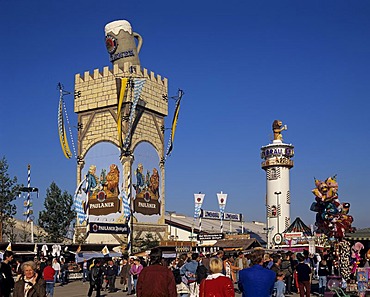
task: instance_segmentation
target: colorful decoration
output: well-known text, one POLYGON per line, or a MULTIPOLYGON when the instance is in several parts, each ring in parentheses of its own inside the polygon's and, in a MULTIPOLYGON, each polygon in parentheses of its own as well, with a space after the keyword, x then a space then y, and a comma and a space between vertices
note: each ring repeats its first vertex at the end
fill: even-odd
POLYGON ((342 240, 339 244, 339 251, 338 253, 340 257, 339 266, 339 270, 341 275, 344 280, 350 280, 351 270, 350 256, 351 252, 350 243, 346 240, 342 240))
POLYGON ((170 155, 173 149, 174 138, 177 125, 178 118, 180 109, 180 105, 182 97, 184 94, 184 92, 183 91, 179 89, 178 91, 178 95, 176 98, 175 109, 172 123, 171 130, 171 136, 169 140, 167 151, 165 157, 166 158, 170 155))
POLYGON ((351 248, 351 255, 352 269, 351 273, 354 274, 355 274, 359 264, 360 264, 361 259, 360 254, 361 250, 364 249, 364 245, 360 242, 356 242, 351 248))
POLYGON ((315 202, 312 203, 311 207, 311 211, 317 212, 316 217, 316 225, 318 229, 317 232, 325 234, 330 238, 335 238, 341 240, 344 238, 346 232, 353 232, 356 230, 351 225, 353 221, 353 216, 348 215, 350 204, 348 203, 340 203, 338 196, 338 185, 336 180, 336 176, 330 177, 323 181, 315 179, 316 188, 311 191, 315 196, 315 202))
POLYGON ((125 93, 126 93, 127 84, 128 80, 127 78, 121 78, 121 86, 120 90, 118 106, 117 113, 117 123, 118 139, 121 150, 123 146, 122 133, 122 107, 125 93))
POLYGON ((136 196, 134 200, 134 212, 140 213, 146 215, 160 215, 160 192, 159 188, 160 180, 159 174, 157 169, 153 168, 151 175, 148 169, 145 175, 144 174, 143 164, 139 163, 137 168, 135 172, 136 178, 136 184, 132 184, 136 192, 136 196))
POLYGON ((70 138, 74 155, 77 158, 74 142, 71 129, 67 112, 63 96, 66 95, 70 94, 69 92, 65 91, 63 85, 60 83, 58 83, 58 86, 60 94, 58 112, 58 129, 60 142, 62 150, 66 158, 68 159, 72 158, 72 153, 68 142, 66 130, 65 126, 65 122, 67 122, 70 138))

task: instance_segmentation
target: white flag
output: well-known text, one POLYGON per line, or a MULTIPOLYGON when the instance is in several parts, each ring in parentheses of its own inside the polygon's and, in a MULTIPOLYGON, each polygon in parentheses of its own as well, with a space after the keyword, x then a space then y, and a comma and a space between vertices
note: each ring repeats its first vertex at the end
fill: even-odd
POLYGON ((103 246, 105 247, 102 249, 102 252, 104 256, 109 255, 109 250, 107 246, 103 246))
POLYGON ((222 207, 223 205, 223 208, 226 204, 227 198, 227 194, 224 194, 221 190, 221 193, 217 193, 218 203, 219 201, 219 206, 222 207))
POLYGON ((202 205, 205 195, 206 194, 202 194, 198 193, 200 194, 194 194, 195 204, 198 205, 196 204, 202 205))

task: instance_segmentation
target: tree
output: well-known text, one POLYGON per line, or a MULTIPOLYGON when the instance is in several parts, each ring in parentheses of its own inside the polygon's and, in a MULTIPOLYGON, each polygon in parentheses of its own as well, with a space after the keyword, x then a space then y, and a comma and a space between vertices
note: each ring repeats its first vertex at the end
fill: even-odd
POLYGON ((10 242, 15 242, 17 241, 16 226, 16 220, 13 218, 9 218, 7 221, 6 226, 4 226, 3 231, 3 238, 5 242, 5 238, 10 242))
POLYGON ((53 181, 50 186, 46 191, 46 197, 44 203, 45 210, 39 213, 39 225, 46 231, 47 235, 46 237, 49 242, 59 243, 63 241, 68 231, 69 226, 75 218, 76 215, 74 210, 72 210, 73 202, 72 196, 65 191, 62 193, 59 187, 53 181))
POLYGON ((150 249, 159 245, 159 241, 156 235, 153 236, 153 234, 149 232, 145 234, 145 238, 142 238, 136 239, 133 249, 136 251, 141 251, 150 250, 150 249))
POLYGON ((13 218, 16 213, 16 206, 12 202, 18 197, 20 185, 17 184, 17 177, 10 178, 8 171, 9 166, 5 157, 0 160, 0 242, 3 241, 3 236, 4 232, 3 227, 3 223, 6 223, 13 218))

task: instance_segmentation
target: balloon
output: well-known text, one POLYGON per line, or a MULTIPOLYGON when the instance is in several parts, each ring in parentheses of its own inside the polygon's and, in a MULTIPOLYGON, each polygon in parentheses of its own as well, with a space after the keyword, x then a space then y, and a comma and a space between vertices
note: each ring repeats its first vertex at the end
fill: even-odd
POLYGON ((336 176, 332 177, 328 177, 325 181, 321 181, 315 178, 315 184, 316 188, 311 191, 315 197, 315 202, 312 203, 310 209, 312 211, 317 212, 315 225, 317 226, 319 232, 326 234, 329 237, 333 237, 337 239, 343 239, 346 232, 354 232, 354 229, 351 225, 353 221, 353 217, 348 214, 350 206, 348 202, 341 204, 338 198, 338 184, 336 180, 336 176))

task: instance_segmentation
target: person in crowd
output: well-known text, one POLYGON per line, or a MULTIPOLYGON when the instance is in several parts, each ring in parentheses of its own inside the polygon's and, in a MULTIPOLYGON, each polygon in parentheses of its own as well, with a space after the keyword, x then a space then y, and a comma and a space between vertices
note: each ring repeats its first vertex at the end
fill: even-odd
POLYGON ((319 296, 323 296, 325 293, 327 282, 327 277, 330 273, 327 264, 326 260, 322 259, 319 264, 318 270, 319 282, 319 296))
POLYGON ((299 291, 300 297, 310 297, 311 286, 310 279, 311 273, 311 269, 305 262, 305 258, 300 252, 297 256, 299 263, 296 267, 298 278, 299 291))
POLYGON ((234 266, 240 268, 236 270, 236 281, 240 280, 239 279, 239 271, 241 270, 249 267, 247 259, 245 257, 243 252, 239 250, 238 255, 234 262, 234 266))
POLYGON ((16 273, 18 280, 19 278, 22 274, 21 264, 22 266, 22 264, 20 259, 18 259, 16 260, 15 275, 16 273))
POLYGON ((120 284, 123 285, 123 292, 127 292, 128 290, 128 279, 130 276, 129 272, 131 267, 129 263, 127 258, 123 258, 122 261, 122 265, 121 269, 119 273, 120 279, 120 284))
POLYGON ((318 273, 319 267, 319 263, 321 262, 322 258, 320 253, 315 253, 313 257, 314 267, 314 277, 312 278, 317 279, 319 279, 318 273))
POLYGON ((107 271, 108 263, 106 262, 101 265, 101 266, 103 274, 103 278, 102 289, 104 291, 108 291, 109 287, 109 279, 107 277, 107 271))
POLYGON ((239 289, 242 293, 243 297, 257 296, 260 297, 269 297, 271 294, 274 287, 275 280, 276 274, 272 271, 263 267, 264 259, 264 251, 260 250, 256 250, 251 255, 251 259, 252 267, 244 269, 239 272, 239 280, 238 285, 239 289))
POLYGON ((89 274, 89 270, 88 263, 86 259, 85 258, 82 264, 83 278, 83 282, 86 282, 88 280, 89 274))
POLYGON ((207 271, 210 271, 210 255, 211 257, 210 253, 206 253, 204 259, 203 257, 201 261, 202 263, 207 269, 207 271))
POLYGON ((234 287, 233 283, 230 278, 226 277, 221 273, 223 268, 223 261, 218 258, 211 258, 210 261, 210 270, 211 274, 205 279, 201 282, 199 292, 200 292, 199 296, 206 297, 220 296, 221 297, 234 297, 235 295, 234 287))
MULTIPOLYGON (((196 272, 198 265, 199 258, 199 254, 194 252, 191 256, 191 261, 183 265, 180 269, 180 273, 183 278, 184 283, 188 286, 189 292, 189 296, 191 297, 195 297, 199 295, 199 286, 196 281, 196 272)), ((185 293, 183 296, 187 296, 185 293)))
POLYGON ((290 255, 290 254, 292 254, 287 252, 282 255, 282 259, 280 267, 281 271, 284 273, 286 286, 286 293, 287 295, 291 295, 292 293, 292 284, 293 270, 291 266, 290 255))
POLYGON ((127 290, 128 288, 127 295, 131 295, 132 294, 133 284, 133 277, 130 271, 131 271, 131 269, 134 264, 134 258, 130 257, 128 261, 129 266, 128 279, 127 290))
POLYGON ((133 281, 133 288, 130 294, 134 294, 136 291, 136 287, 138 279, 138 278, 140 274, 143 269, 143 265, 140 263, 140 259, 135 257, 134 262, 130 270, 130 274, 132 275, 133 281))
POLYGON ((270 254, 265 254, 264 256, 263 263, 264 261, 263 266, 264 267, 268 269, 270 269, 273 265, 273 260, 270 254))
MULTIPOLYGON (((296 267, 299 263, 298 261, 295 253, 292 253, 290 257, 291 266, 293 270, 293 279, 295 290, 299 293, 298 277, 296 269, 296 267)), ((292 289, 293 291, 293 286, 292 289)))
POLYGON ((277 275, 280 269, 281 261, 281 256, 278 254, 273 254, 271 258, 272 258, 273 263, 271 267, 270 266, 270 270, 274 271, 277 277, 277 275))
POLYGON ((284 282, 284 276, 285 276, 283 272, 282 271, 278 271, 277 276, 277 280, 275 281, 274 288, 274 292, 273 296, 278 297, 284 297, 285 295, 286 290, 286 286, 284 282))
POLYGON ((3 278, 1 282, 1 288, 2 296, 5 297, 9 297, 13 288, 14 288, 14 281, 12 273, 11 264, 13 260, 13 252, 11 251, 6 250, 3 255, 3 262, 1 263, 0 272, 2 274, 3 278))
POLYGON ((173 273, 168 267, 162 264, 162 251, 158 248, 153 248, 150 253, 150 261, 149 266, 143 268, 139 275, 136 287, 138 297, 149 297, 153 296, 160 297, 177 297, 176 285, 173 273))
POLYGON ((118 269, 116 265, 114 264, 112 260, 110 260, 108 261, 108 265, 106 268, 105 275, 106 273, 106 278, 108 281, 108 288, 109 292, 114 292, 116 291, 115 284, 116 277, 118 273, 118 269))
POLYGON ((221 259, 223 259, 223 258, 225 254, 223 250, 218 250, 216 254, 216 258, 217 257, 221 259))
POLYGON ((202 253, 198 256, 200 256, 200 260, 198 262, 198 266, 196 272, 196 279, 198 286, 201 282, 201 281, 207 277, 209 273, 209 271, 205 265, 204 265, 202 260, 205 258, 203 254, 202 253))
POLYGON ((39 266, 39 270, 38 271, 41 276, 43 273, 44 268, 47 266, 46 259, 43 257, 41 257, 39 266))
POLYGON ((91 268, 90 272, 90 284, 88 293, 88 297, 91 297, 94 289, 96 290, 96 297, 100 297, 101 287, 102 287, 103 275, 103 271, 101 267, 101 264, 99 259, 95 259, 94 262, 94 266, 91 268))
POLYGON ((60 277, 60 273, 61 267, 57 259, 55 258, 54 258, 52 263, 52 267, 55 271, 54 280, 55 283, 59 282, 60 277))
POLYGON ((229 255, 224 255, 223 260, 224 266, 225 276, 229 277, 232 281, 234 284, 236 281, 236 277, 235 272, 240 270, 241 269, 237 266, 235 266, 233 265, 234 259, 229 255))
POLYGON ((55 271, 52 267, 52 263, 49 259, 46 263, 46 267, 43 270, 43 279, 45 280, 46 284, 46 293, 48 297, 53 297, 54 291, 54 286, 55 284, 54 279, 55 271))
POLYGON ((61 261, 60 268, 61 266, 60 270, 61 282, 61 286, 63 286, 68 283, 68 265, 64 258, 62 258, 61 261))
POLYGON ((36 271, 37 267, 35 261, 28 261, 23 263, 21 269, 23 274, 18 281, 14 285, 13 297, 46 297, 46 288, 45 281, 41 277, 36 271))

